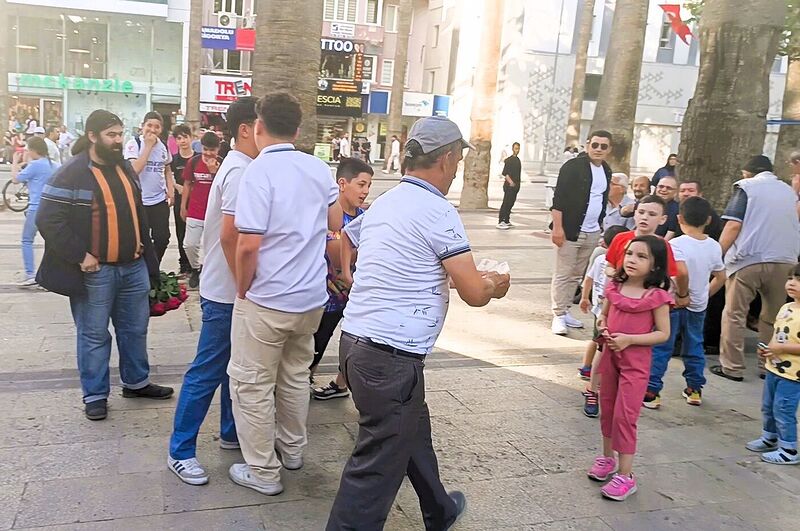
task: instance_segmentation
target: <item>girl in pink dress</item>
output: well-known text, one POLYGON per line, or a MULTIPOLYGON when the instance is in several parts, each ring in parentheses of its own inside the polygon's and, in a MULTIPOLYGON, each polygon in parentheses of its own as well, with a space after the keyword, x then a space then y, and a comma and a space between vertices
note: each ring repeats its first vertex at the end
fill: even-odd
POLYGON ((606 288, 603 310, 597 321, 597 326, 604 351, 598 370, 602 380, 600 395, 601 425, 603 440, 603 455, 597 458, 588 473, 589 478, 599 481, 612 480, 601 489, 602 496, 620 502, 637 491, 636 481, 632 473, 633 458, 636 451, 637 423, 648 382, 651 364, 652 346, 666 341, 670 334, 669 310, 673 300, 667 291, 670 283, 667 267, 667 250, 665 240, 655 236, 642 236, 633 239, 626 249, 622 265, 606 288))

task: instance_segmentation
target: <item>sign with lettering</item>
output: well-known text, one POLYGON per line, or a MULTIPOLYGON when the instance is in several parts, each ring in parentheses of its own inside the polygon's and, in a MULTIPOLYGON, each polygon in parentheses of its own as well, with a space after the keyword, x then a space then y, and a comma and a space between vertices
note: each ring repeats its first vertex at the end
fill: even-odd
POLYGON ((335 38, 352 39, 355 34, 355 26, 354 24, 339 22, 332 22, 330 25, 330 30, 331 36, 335 38))
POLYGON ((404 92, 403 96, 402 111, 403 116, 425 117, 433 115, 433 94, 410 92, 404 92))
POLYGON ((338 92, 326 92, 318 91, 317 98, 317 114, 324 115, 362 117, 362 96, 357 94, 338 92))
POLYGON ((236 28, 229 28, 210 26, 202 26, 201 31, 201 43, 202 48, 213 49, 223 49, 236 50, 236 28))
POLYGON ((100 92, 134 93, 134 86, 131 81, 116 79, 103 79, 66 76, 62 74, 57 75, 17 74, 17 87, 81 90, 100 92))
POLYGON ((229 103, 236 100, 240 97, 252 95, 251 78, 228 76, 202 75, 200 85, 200 101, 207 103, 229 103))
POLYGON ((329 51, 345 53, 352 53, 354 50, 354 42, 347 40, 323 38, 321 40, 321 50, 325 51, 329 51))

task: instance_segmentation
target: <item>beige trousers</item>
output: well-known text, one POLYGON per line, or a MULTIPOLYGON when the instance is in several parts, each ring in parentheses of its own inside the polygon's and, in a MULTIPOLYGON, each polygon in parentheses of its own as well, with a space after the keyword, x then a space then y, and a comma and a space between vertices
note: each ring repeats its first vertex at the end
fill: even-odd
POLYGON ((562 246, 556 249, 556 260, 551 285, 552 308, 554 315, 559 316, 566 314, 570 309, 576 290, 582 279, 589 264, 589 258, 597 246, 602 232, 590 233, 580 232, 577 242, 566 240, 562 246))
MULTIPOLYGON (((725 373, 735 377, 741 377, 745 368, 744 340, 747 316, 751 303, 759 293, 763 304, 759 318, 759 341, 769 344, 772 337, 775 318, 781 307, 786 302, 785 283, 794 264, 763 263, 749 266, 738 271, 726 281, 725 306, 722 315, 720 351, 720 361, 725 373)), ((764 366, 761 361, 758 366, 764 366)))
POLYGON ((242 453, 253 474, 262 480, 274 482, 279 481, 281 464, 276 455, 275 449, 288 457, 301 457, 307 442, 307 419, 310 395, 308 385, 309 367, 313 358, 313 334, 319 325, 323 308, 303 313, 286 313, 262 307, 246 299, 237 299, 234 305, 231 334, 231 358, 228 368, 233 412, 242 453))

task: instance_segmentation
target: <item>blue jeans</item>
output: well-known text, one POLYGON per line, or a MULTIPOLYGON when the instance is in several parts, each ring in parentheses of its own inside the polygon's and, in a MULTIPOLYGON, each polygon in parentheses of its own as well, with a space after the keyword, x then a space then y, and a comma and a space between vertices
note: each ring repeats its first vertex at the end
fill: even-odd
POLYGON ((201 298, 202 322, 196 357, 185 375, 176 409, 169 451, 171 458, 181 460, 195 457, 197 436, 207 413, 217 387, 221 386, 221 404, 220 435, 222 440, 233 442, 238 441, 234 420, 229 389, 229 378, 226 371, 231 354, 231 327, 233 304, 219 303, 201 298))
POLYGON ((149 298, 150 282, 147 267, 143 259, 125 264, 101 264, 99 271, 83 275, 86 294, 70 297, 71 310, 77 330, 77 356, 84 403, 107 399, 110 391, 109 366, 112 339, 109 330, 109 319, 113 323, 119 355, 119 370, 123 387, 139 389, 149 385, 149 367, 146 343, 149 318, 149 298))
POLYGON ((800 382, 790 380, 776 375, 767 370, 764 386, 762 403, 763 429, 762 438, 772 440, 777 439, 780 447, 786 449, 797 449, 797 412, 800 401, 800 382))
POLYGON ((26 279, 35 277, 35 269, 33 243, 37 232, 37 228, 35 223, 36 213, 36 209, 29 209, 25 214, 25 221, 22 234, 21 243, 26 279))
POLYGON ((668 364, 674 350, 675 342, 679 334, 683 337, 683 348, 682 356, 684 364, 683 376, 688 387, 699 390, 705 385, 706 381, 704 376, 705 360, 705 354, 703 344, 703 336, 705 312, 693 312, 685 308, 681 308, 670 311, 670 337, 668 341, 653 347, 651 371, 648 386, 648 391, 658 394, 664 388, 662 379, 667 370, 668 364))

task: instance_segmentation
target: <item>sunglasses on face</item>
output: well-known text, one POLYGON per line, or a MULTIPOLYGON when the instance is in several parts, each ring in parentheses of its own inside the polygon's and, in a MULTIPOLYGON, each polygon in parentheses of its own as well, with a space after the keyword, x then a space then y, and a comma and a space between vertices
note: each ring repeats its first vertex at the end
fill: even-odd
POLYGON ((675 190, 675 187, 672 187, 667 185, 663 185, 659 184, 658 186, 657 184, 657 189, 666 190, 670 191, 675 190))
POLYGON ((609 148, 609 144, 605 143, 602 143, 594 142, 589 145, 593 149, 599 149, 603 151, 607 150, 609 148))

